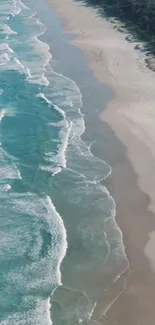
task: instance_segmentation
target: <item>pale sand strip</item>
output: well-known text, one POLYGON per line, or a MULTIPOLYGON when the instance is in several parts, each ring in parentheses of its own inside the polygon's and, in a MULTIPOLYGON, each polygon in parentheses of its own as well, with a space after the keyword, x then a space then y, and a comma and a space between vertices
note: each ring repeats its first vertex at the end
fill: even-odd
POLYGON ((107 108, 100 117, 109 124, 126 147, 129 160, 135 172, 138 176, 136 180, 127 161, 121 166, 116 166, 113 170, 112 179, 117 207, 117 219, 120 226, 123 231, 126 248, 131 265, 132 272, 127 284, 128 289, 126 289, 120 299, 115 303, 107 324, 117 324, 126 325, 130 324, 139 325, 152 325, 155 321, 155 312, 154 308, 155 294, 155 274, 151 271, 150 264, 155 270, 155 256, 153 248, 154 238, 154 234, 150 234, 150 243, 148 234, 155 229, 155 219, 153 214, 155 211, 155 201, 154 197, 155 189, 155 74, 145 67, 143 55, 134 49, 135 44, 132 44, 125 40, 125 35, 113 28, 113 25, 97 15, 97 10, 83 6, 81 1, 77 2, 70 0, 49 0, 55 9, 57 13, 66 23, 66 31, 74 33, 76 37, 74 44, 84 50, 88 57, 89 66, 94 72, 96 76, 101 82, 110 86, 113 90, 115 94, 115 98, 109 103, 107 108), (137 189, 139 185, 142 192, 137 189), (146 208, 148 204, 150 213, 146 208))

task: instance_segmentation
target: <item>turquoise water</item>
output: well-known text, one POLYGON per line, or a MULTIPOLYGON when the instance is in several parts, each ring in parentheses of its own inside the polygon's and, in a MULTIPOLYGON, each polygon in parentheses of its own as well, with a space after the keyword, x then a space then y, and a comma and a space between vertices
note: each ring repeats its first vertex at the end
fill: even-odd
POLYGON ((115 202, 106 189, 99 182, 111 173, 111 168, 107 163, 92 155, 90 147, 81 140, 81 136, 85 129, 84 118, 81 112, 82 106, 82 95, 75 82, 52 70, 51 55, 48 44, 41 42, 38 37, 45 32, 45 27, 39 20, 36 13, 20 1, 10 0, 6 1, 0 0, 0 158, 0 286, 0 325, 12 325, 51 324, 50 305, 50 298, 54 290, 62 283, 60 268, 62 260, 66 256, 67 246, 69 252, 74 241, 75 245, 81 245, 85 248, 87 257, 89 252, 88 266, 95 259, 108 266, 108 261, 115 261, 117 271, 115 277, 122 272, 120 260, 124 259, 124 249, 120 230, 115 223, 115 202), (78 232, 81 237, 79 242, 78 232), (99 225, 99 231, 95 230, 99 225))

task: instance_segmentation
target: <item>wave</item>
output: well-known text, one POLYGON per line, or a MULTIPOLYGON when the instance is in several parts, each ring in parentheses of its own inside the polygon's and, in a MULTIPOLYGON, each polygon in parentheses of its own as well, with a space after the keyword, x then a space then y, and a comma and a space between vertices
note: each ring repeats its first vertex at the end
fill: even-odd
POLYGON ((7 43, 1 43, 0 46, 0 51, 6 51, 12 53, 13 53, 13 50, 9 47, 7 43))
POLYGON ((20 4, 22 3, 19 1, 5 1, 5 0, 0 2, 0 10, 1 16, 3 20, 7 20, 11 17, 8 16, 14 16, 18 15, 21 11, 20 4))
POLYGON ((2 119, 5 115, 5 110, 3 109, 1 110, 0 111, 0 122, 2 119))
POLYGON ((52 323, 50 317, 51 306, 49 298, 43 298, 45 299, 40 298, 36 298, 33 296, 27 296, 29 297, 25 297, 24 302, 25 307, 24 318, 23 317, 23 312, 19 312, 19 311, 12 316, 13 315, 8 316, 6 320, 1 320, 1 325, 10 325, 10 323, 13 325, 17 324, 28 325, 26 324, 33 325, 51 325, 52 323), (30 311, 28 311, 28 307, 32 305, 36 306, 35 307, 35 308, 30 309, 30 311))
POLYGON ((43 93, 39 93, 35 96, 43 99, 44 99, 47 104, 51 107, 52 106, 52 102, 46 98, 44 94, 43 93))
POLYGON ((20 16, 16 11, 16 14, 19 18, 21 24, 21 17, 23 20, 23 24, 24 30, 21 25, 20 35, 11 25, 13 19, 9 19, 8 24, 0 24, 0 34, 4 36, 5 41, 0 49, 1 50, 7 50, 11 49, 11 53, 15 53, 13 57, 12 55, 13 63, 11 59, 10 65, 6 69, 16 69, 23 73, 27 73, 27 80, 31 83, 43 85, 48 86, 48 81, 45 75, 46 70, 45 68, 51 58, 51 55, 49 50, 49 46, 37 38, 45 32, 45 28, 43 24, 35 17, 35 13, 19 1, 19 2, 15 1, 14 5, 4 6, 1 7, 2 11, 6 10, 8 14, 12 13, 16 5, 20 10, 20 16), (33 52, 34 60, 29 60, 28 49, 29 49, 32 54, 33 52), (19 55, 19 49, 21 49, 21 55, 19 55), (21 43, 23 47, 23 51, 22 52, 21 43), (25 46, 27 47, 27 51, 25 51, 25 46), (25 44, 23 45, 23 40, 25 44), (27 33, 24 31, 27 30, 27 33))
POLYGON ((61 171, 61 168, 66 168, 67 163, 66 158, 66 152, 68 144, 69 137, 71 130, 72 126, 72 122, 67 120, 65 112, 57 106, 52 104, 52 103, 43 93, 39 93, 35 96, 42 99, 43 99, 47 105, 58 112, 63 119, 63 123, 62 125, 62 121, 52 124, 54 123, 49 123, 48 125, 53 127, 54 126, 58 128, 59 128, 59 138, 60 140, 58 146, 58 151, 57 153, 53 155, 53 152, 46 152, 45 155, 45 161, 52 162, 56 163, 57 167, 47 166, 41 166, 40 169, 46 171, 50 172, 54 175, 61 171))
POLYGON ((7 24, 0 24, 0 34, 5 34, 7 35, 18 34, 10 28, 7 24))
POLYGON ((7 154, 1 146, 0 149, 0 178, 2 182, 2 180, 11 179, 21 179, 20 171, 19 170, 15 162, 16 159, 13 157, 7 154))
POLYGON ((11 189, 11 185, 9 184, 0 184, 0 191, 7 192, 11 189))
MULTIPOLYGON (((66 127, 61 128, 59 134, 61 141, 58 146, 58 152, 53 157, 53 153, 49 152, 50 153, 45 153, 46 158, 45 159, 46 161, 51 162, 55 162, 59 166, 58 168, 60 169, 56 169, 57 171, 57 172, 61 170, 60 167, 62 168, 66 168, 67 165, 66 152, 68 145, 69 138, 72 126, 72 122, 68 123, 66 119, 66 127)), ((51 170, 46 167, 46 170, 51 170)))
POLYGON ((47 196, 38 196, 31 193, 20 194, 8 192, 6 193, 1 193, 0 203, 3 203, 3 207, 1 208, 0 219, 3 225, 1 229, 0 244, 1 246, 0 259, 3 266, 0 273, 3 274, 3 281, 5 288, 1 290, 0 302, 4 315, 6 305, 8 310, 13 307, 14 311, 10 316, 7 312, 4 321, 1 317, 1 324, 9 324, 11 319, 12 324, 33 324, 51 324, 50 315, 50 304, 48 296, 51 291, 55 289, 58 284, 61 284, 61 275, 59 269, 61 261, 65 254, 67 246, 66 236, 66 232, 61 218, 56 211, 51 199, 47 196), (4 277, 4 272, 6 263, 8 265, 7 269, 7 273, 4 277), (44 237, 47 232, 49 240, 44 241, 44 237), (23 256, 27 256, 24 264, 23 261, 23 256), (21 297, 17 305, 18 295, 21 297))
POLYGON ((41 98, 47 103, 49 107, 51 107, 60 113, 60 116, 61 114, 63 118, 66 119, 66 116, 64 110, 61 109, 57 106, 52 103, 44 94, 45 93, 38 93, 36 96, 36 97, 41 98))
POLYGON ((3 66, 1 65, 6 66, 7 65, 10 60, 10 59, 7 53, 3 53, 5 54, 0 54, 0 66, 3 66))

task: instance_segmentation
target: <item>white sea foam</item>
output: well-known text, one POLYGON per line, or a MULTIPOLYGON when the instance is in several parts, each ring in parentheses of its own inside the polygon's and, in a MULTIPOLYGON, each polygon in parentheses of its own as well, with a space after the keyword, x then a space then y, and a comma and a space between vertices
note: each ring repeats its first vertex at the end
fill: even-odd
POLYGON ((39 168, 40 170, 48 172, 52 174, 52 176, 56 175, 56 174, 60 173, 62 168, 60 167, 45 166, 40 166, 39 168))
MULTIPOLYGON (((52 104, 52 103, 48 98, 47 99, 43 93, 39 93, 35 96, 42 98, 51 108, 51 106, 55 109, 62 115, 64 119, 55 124, 55 126, 60 127, 59 137, 61 137, 56 141, 60 141, 60 142, 57 154, 52 155, 54 154, 51 152, 45 153, 45 161, 53 163, 57 164, 56 165, 56 167, 50 166, 41 166, 40 169, 46 171, 50 172, 54 175, 60 172, 62 168, 66 168, 67 163, 66 156, 66 152, 68 144, 68 142, 72 126, 72 122, 67 121, 64 111, 57 106, 52 104)), ((54 126, 54 125, 51 121, 51 124, 49 121, 48 125, 54 126)))
MULTIPOLYGON (((16 212, 20 212, 25 211, 23 212, 27 214, 35 217, 38 218, 38 217, 42 219, 48 224, 49 230, 51 230, 51 234, 53 234, 53 232, 56 236, 60 236, 57 232, 57 230, 61 233, 61 237, 59 243, 58 242, 59 250, 59 254, 58 261, 62 260, 66 251, 67 246, 66 237, 66 231, 62 220, 60 216, 56 210, 54 205, 51 200, 50 196, 45 196, 41 197, 36 195, 29 192, 27 193, 22 195, 12 194, 12 209, 15 209, 16 212)), ((54 248, 50 247, 49 248, 48 254, 51 255, 53 254, 53 249, 54 248)), ((61 280, 60 274, 59 276, 58 282, 60 284, 61 280)), ((59 269, 58 272, 59 274, 59 269)))
POLYGON ((17 67, 17 70, 21 72, 22 73, 28 74, 27 73, 27 71, 24 66, 19 60, 19 58, 18 60, 15 56, 14 61, 17 67))
POLYGON ((1 262, 10 259, 24 256, 25 253, 28 252, 31 263, 27 263, 24 267, 24 270, 10 269, 9 278, 9 282, 12 287, 12 283, 18 283, 18 287, 21 292, 29 295, 33 288, 34 292, 38 288, 42 287, 42 289, 50 287, 56 288, 57 285, 61 284, 61 280, 60 265, 66 253, 67 246, 66 231, 62 220, 55 208, 49 196, 38 196, 31 193, 25 193, 21 194, 8 192, 10 194, 1 194, 0 202, 2 200, 4 204, 3 209, 0 214, 0 220, 3 225, 3 230, 0 231, 0 247, 1 245, 0 256, 1 262), (44 242, 42 235, 43 231, 49 233, 51 238, 47 247, 46 253, 42 253, 44 242), (6 213, 8 214, 8 218, 5 217, 6 213), (15 257, 13 254, 14 251, 15 257))
POLYGON ((45 32, 45 28, 43 24, 40 21, 40 25, 44 27, 42 29, 35 37, 34 35, 31 39, 30 36, 27 41, 29 45, 30 43, 33 49, 33 54, 40 57, 39 61, 37 60, 34 65, 34 61, 28 61, 24 64, 29 70, 31 75, 30 77, 28 76, 27 80, 31 83, 43 85, 48 86, 49 84, 49 82, 46 76, 45 75, 46 71, 46 67, 48 64, 52 56, 51 55, 49 45, 39 40, 38 37, 44 33, 45 32))
MULTIPOLYGON (((85 130, 84 116, 81 112, 82 103, 82 99, 80 91, 76 84, 74 82, 60 74, 53 72, 52 76, 50 75, 52 79, 52 83, 51 96, 54 104, 59 105, 60 108, 63 107, 65 114, 65 118, 72 121, 72 125, 68 139, 69 147, 67 150, 67 155, 69 162, 68 167, 74 170, 84 174, 90 180, 96 179, 96 180, 100 181, 108 176, 111 172, 111 167, 107 163, 96 157, 94 157, 91 151, 91 145, 85 143, 81 138, 81 136, 85 130), (61 86, 62 91, 60 94, 58 93, 61 86), (83 160, 84 161, 80 160, 80 156, 83 156, 83 160), (84 171, 84 165, 86 165, 86 169, 84 171), (90 173, 90 169, 93 171, 90 173)), ((48 97, 50 98, 50 94, 48 97)), ((50 91, 49 89, 49 95, 50 91)))
MULTIPOLYGON (((0 200, 1 206, 0 221, 3 226, 0 231, 0 244, 1 248, 0 253, 0 260, 4 262, 15 259, 23 258, 26 253, 29 257, 29 261, 19 268, 8 268, 7 279, 7 284, 5 288, 3 296, 0 295, 0 304, 4 303, 5 294, 7 299, 6 303, 8 307, 11 300, 12 301, 14 294, 14 285, 17 291, 22 294, 23 299, 31 295, 32 292, 38 292, 36 299, 44 299, 39 296, 39 292, 46 290, 51 288, 51 291, 61 284, 61 280, 60 265, 66 253, 67 245, 65 228, 62 220, 55 208, 51 200, 48 196, 38 196, 31 193, 26 193, 20 194, 9 191, 9 188, 5 188, 8 192, 2 191, 0 200), (50 240, 45 251, 43 251, 45 243, 44 242, 43 232, 47 232, 47 235, 50 235, 50 240), (8 292, 10 293, 8 297, 8 292)), ((27 318, 24 313, 23 319, 24 324, 27 324, 27 318)), ((35 310, 35 299, 34 301, 32 312, 35 310)), ((24 306, 23 300, 21 300, 20 304, 24 306)), ((31 321, 36 321, 36 319, 32 319, 31 321)), ((15 310, 18 308, 15 305, 15 310)), ((16 316, 13 313, 12 317, 16 316)), ((40 311, 42 314, 42 309, 40 311)))
POLYGON ((9 46, 7 43, 1 43, 0 46, 0 51, 7 51, 8 52, 13 53, 13 51, 9 46))
POLYGON ((20 179, 21 177, 20 173, 17 168, 16 166, 11 164, 12 165, 8 165, 2 166, 0 164, 0 178, 3 179, 20 179))
POLYGON ((22 73, 24 73, 28 75, 28 73, 24 66, 21 63, 16 57, 16 55, 12 48, 10 47, 8 43, 5 42, 0 44, 0 62, 1 70, 11 69, 15 69, 22 73))
POLYGON ((49 81, 48 80, 44 75, 43 73, 42 75, 34 73, 34 70, 31 68, 32 69, 28 68, 30 72, 30 74, 27 79, 29 83, 36 84, 40 85, 47 86, 49 85, 49 81))
POLYGON ((0 21, 4 21, 9 20, 9 17, 5 16, 0 16, 0 21))
POLYGON ((2 1, 0 5, 0 9, 3 14, 9 14, 13 16, 15 16, 19 14, 21 10, 20 5, 20 1, 16 1, 14 0, 12 1, 2 1))
POLYGON ((62 120, 61 120, 57 122, 49 122, 48 125, 50 126, 61 127, 65 127, 65 129, 68 125, 68 123, 66 119, 62 120))
MULTIPOLYGON (((39 25, 39 30, 38 35, 33 36, 27 35, 25 40, 26 33, 24 39, 24 43, 29 47, 31 43, 33 55, 39 56, 41 59, 33 60, 23 60, 23 55, 19 57, 18 53, 14 54, 14 59, 15 65, 11 61, 9 66, 8 64, 8 69, 17 69, 20 73, 25 73, 29 82, 48 86, 49 82, 45 75, 46 70, 46 66, 51 58, 51 54, 50 53, 48 44, 44 43, 37 38, 44 33, 45 29, 44 25, 35 17, 31 10, 20 2, 18 2, 18 6, 20 6, 22 11, 28 13, 28 19, 34 20, 36 26, 39 25), (31 17, 32 14, 32 19, 31 17)), ((3 44, 1 47, 1 50, 13 53, 13 49, 10 46, 10 44, 14 45, 13 44, 11 39, 9 39, 9 35, 17 35, 16 31, 12 30, 9 25, 5 24, 0 24, 0 33, 7 35, 6 38, 8 44, 6 45, 3 44), (11 51, 8 50, 11 48, 11 51)), ((21 43, 20 35, 15 39, 21 43)), ((17 3, 14 3, 13 7, 17 7, 17 3)), ((11 8, 11 3, 9 7, 11 8)), ((28 20, 27 22, 29 27, 28 20)), ((25 22, 26 25, 26 19, 25 22)), ((5 63, 2 64, 5 65, 5 63)), ((4 8, 7 9, 9 8, 4 8)), ((36 32, 37 34, 37 29, 36 32)))
MULTIPOLYGON (((111 172, 111 167, 107 163, 96 157, 94 157, 91 151, 91 146, 82 141, 81 136, 85 130, 85 126, 83 114, 81 113, 82 101, 80 90, 74 82, 67 78, 54 72, 53 71, 52 78, 52 83, 51 96, 53 101, 55 105, 59 105, 59 108, 63 107, 65 120, 72 121, 71 123, 72 125, 66 138, 64 136, 65 144, 65 156, 67 150, 67 154, 69 165, 67 163, 67 159, 63 162, 63 166, 67 166, 75 171, 77 171, 84 176, 86 175, 87 178, 92 180, 95 179, 99 181, 108 176, 111 172), (59 87, 61 87, 62 91, 59 96, 59 87), (79 160, 82 155, 84 160, 79 160), (68 142, 70 147, 67 149, 68 142), (90 168, 92 171, 90 174, 90 168), (86 169, 83 167, 86 166, 86 169)), ((54 158, 51 153, 51 158, 45 158, 49 161, 53 162, 54 158)), ((66 125, 62 128, 62 132, 65 132, 65 129, 69 127, 66 125)), ((58 124, 53 123, 50 125, 55 126, 63 122, 58 122, 58 124)), ((48 97, 50 98, 50 88, 48 97)), ((61 149, 61 145, 60 148, 59 153, 60 155, 61 149)), ((57 158, 59 158, 58 154, 57 158)))
POLYGON ((69 124, 68 122, 67 130, 62 129, 60 132, 60 135, 62 139, 62 143, 59 147, 59 152, 56 157, 62 167, 65 168, 67 166, 66 153, 67 148, 70 134, 72 127, 72 122, 70 122, 69 124))
POLYGON ((35 96, 41 98, 48 104, 48 105, 53 107, 53 109, 57 110, 66 120, 66 115, 64 111, 60 108, 57 106, 53 104, 52 103, 43 93, 39 93, 35 96))
POLYGON ((19 1, 13 1, 13 7, 11 11, 11 15, 14 16, 19 15, 21 11, 21 2, 19 1))
POLYGON ((2 53, 4 54, 0 54, 0 66, 3 66, 9 63, 7 62, 11 60, 10 59, 7 53, 2 53))
POLYGON ((39 93, 35 96, 43 99, 44 99, 47 104, 51 107, 52 106, 52 102, 46 98, 44 94, 43 93, 39 93))
MULTIPOLYGON (((66 152, 68 144, 70 132, 71 132, 72 124, 72 122, 67 122, 67 119, 66 122, 66 129, 65 127, 61 128, 59 134, 60 138, 60 142, 57 153, 53 155, 53 152, 49 152, 45 153, 45 161, 53 163, 55 163, 57 167, 62 168, 66 168, 67 166, 66 152)), ((46 166, 46 167, 43 166, 40 168, 48 171, 53 170, 53 167, 46 166)))
POLYGON ((7 192, 11 189, 11 185, 7 184, 0 184, 0 191, 7 192))
MULTIPOLYGON (((31 83, 43 85, 48 86, 49 82, 45 74, 47 65, 51 58, 50 50, 48 45, 37 38, 45 32, 45 26, 36 17, 34 12, 19 1, 12 1, 7 4, 0 4, 0 8, 3 12, 5 11, 11 14, 19 14, 19 8, 22 15, 27 15, 27 20, 28 21, 24 20, 25 26, 25 31, 29 26, 31 20, 32 26, 36 27, 36 35, 32 36, 28 34, 29 35, 24 34, 22 40, 20 35, 18 36, 16 31, 12 30, 9 25, 5 24, 0 24, 0 34, 6 34, 6 38, 9 48, 11 43, 13 45, 12 39, 8 39, 10 35, 17 35, 16 39, 19 43, 24 42, 24 47, 26 43, 28 47, 31 45, 34 57, 36 54, 36 59, 27 60, 23 60, 23 56, 24 52, 19 56, 18 52, 14 55, 15 65, 11 62, 7 69, 16 69, 20 72, 26 74, 27 80, 31 83)), ((6 48, 3 47, 3 50, 6 50, 8 52, 6 48)), ((5 65, 5 63, 2 64, 5 65)))
MULTIPOLYGON (((56 210, 56 209, 52 202, 50 197, 48 196, 47 195, 47 200, 49 207, 50 212, 54 214, 55 218, 57 218, 58 228, 59 226, 59 232, 60 230, 62 234, 61 243, 61 248, 59 254, 59 258, 57 268, 58 283, 61 284, 61 277, 60 266, 63 259, 66 253, 67 247, 67 237, 66 230, 64 226, 63 220, 62 219, 56 210)), ((51 251, 51 255, 53 252, 53 248, 51 251)))
POLYGON ((0 122, 2 119, 5 115, 5 110, 3 109, 1 110, 0 111, 0 122))
POLYGON ((31 300, 35 308, 28 310, 26 309, 23 316, 23 312, 18 312, 13 314, 9 316, 4 320, 1 321, 1 325, 11 325, 9 324, 16 325, 28 325, 26 324, 33 325, 52 325, 52 322, 50 318, 50 309, 51 307, 49 298, 44 298, 38 297, 29 296, 25 297, 25 307, 31 303, 31 300))
POLYGON ((0 179, 21 179, 20 171, 19 170, 14 160, 15 160, 15 158, 11 156, 10 156, 4 151, 2 147, 0 147, 0 179))
MULTIPOLYGON (((6 116, 15 116, 16 112, 16 110, 15 109, 11 107, 6 107, 8 108, 4 108, 0 109, 0 121, 6 116)), ((3 93, 3 89, 1 94, 1 91, 0 94, 1 96, 3 93)))
POLYGON ((7 34, 9 35, 14 34, 18 34, 10 28, 7 24, 0 24, 0 34, 7 34))
POLYGON ((19 72, 24 74, 28 77, 26 78, 31 78, 31 75, 29 69, 23 65, 20 61, 16 56, 16 54, 10 46, 6 43, 2 43, 0 46, 0 62, 1 70, 12 69, 19 71, 19 72))

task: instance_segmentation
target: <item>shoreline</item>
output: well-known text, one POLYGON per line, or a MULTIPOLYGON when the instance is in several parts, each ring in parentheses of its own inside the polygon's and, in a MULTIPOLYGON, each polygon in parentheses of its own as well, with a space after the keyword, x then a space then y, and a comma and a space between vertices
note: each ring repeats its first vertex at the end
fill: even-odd
MULTIPOLYGON (((99 308, 97 315, 107 312, 112 303, 124 288, 124 283, 128 274, 128 261, 124 252, 124 246, 122 240, 122 232, 116 223, 115 218, 111 218, 113 211, 105 208, 105 219, 110 214, 110 220, 106 222, 104 233, 103 213, 100 213, 100 206, 95 204, 96 208, 91 215, 89 209, 85 212, 86 219, 89 215, 89 221, 84 232, 89 238, 89 232, 93 232, 93 239, 90 235, 90 240, 85 241, 81 232, 78 231, 80 224, 84 222, 85 218, 80 218, 80 212, 76 215, 77 223, 74 221, 72 229, 70 229, 71 223, 69 218, 70 213, 65 213, 67 206, 66 199, 64 209, 61 210, 59 200, 55 198, 59 197, 59 193, 55 196, 55 191, 51 193, 52 200, 55 199, 54 203, 63 219, 68 236, 68 248, 67 253, 61 265, 62 287, 58 287, 56 291, 51 298, 52 311, 51 316, 51 321, 55 324, 61 324, 61 311, 64 315, 62 317, 67 317, 68 308, 72 309, 69 313, 70 317, 74 316, 74 321, 78 321, 78 317, 76 309, 82 309, 81 319, 88 320, 93 313, 95 304, 94 298, 99 300, 99 308), (110 245, 110 251, 107 255, 105 265, 104 263, 106 247, 110 245), (73 295, 74 299, 74 304, 70 307, 70 300, 73 295), (81 246, 80 254, 78 255, 77 246, 81 246), (109 234, 107 245, 104 238, 109 234), (114 251, 118 249, 119 260, 114 251), (83 301, 84 306, 79 305, 80 303, 79 299, 83 301), (90 266, 93 270, 88 277, 90 266), (96 252, 95 257, 92 251, 91 246, 96 252), (88 315, 85 316, 85 309, 88 310, 88 315), (109 231, 114 233, 112 239, 109 231), (100 237, 101 243, 97 244, 100 237), (106 289, 106 301, 104 293, 106 289), (68 278, 68 269, 70 276, 68 278), (81 257, 83 261, 81 265, 81 257)), ((124 152, 124 150, 108 125, 99 120, 97 112, 101 112, 101 107, 105 107, 107 103, 112 97, 112 93, 109 88, 99 83, 91 71, 87 66, 87 61, 82 51, 69 43, 73 36, 69 34, 64 34, 64 29, 60 19, 56 17, 54 11, 43 5, 41 0, 40 1, 40 10, 34 6, 42 22, 44 22, 47 29, 41 39, 44 42, 48 42, 51 49, 52 56, 51 65, 58 63, 54 70, 74 81, 82 91, 83 106, 82 113, 84 113, 85 130, 81 137, 84 142, 89 143, 99 143, 99 137, 103 142, 103 127, 109 135, 113 144, 114 141, 119 152, 124 152), (50 29, 54 27, 54 32, 50 33, 50 29), (79 76, 79 66, 82 73, 79 76), (64 60, 62 53, 66 53, 64 60), (75 67, 75 59, 77 63, 77 67, 75 67), (69 58, 74 57, 73 61, 69 58), (92 132, 92 126, 95 132, 92 132)), ((104 161, 105 157, 99 155, 99 147, 94 155, 94 144, 93 146, 92 157, 94 157, 94 167, 95 165, 95 159, 101 158, 102 163, 101 180, 104 169, 104 161)), ((102 189, 104 192, 104 184, 99 180, 102 189)), ((103 210, 106 203, 103 195, 103 210)), ((102 143, 100 152, 104 151, 102 143)), ((94 190, 97 191, 98 183, 94 190)), ((91 207, 91 202, 86 206, 91 207)), ((69 319, 66 323, 70 324, 69 319)), ((107 194, 107 185, 105 191, 107 194)), ((75 180, 73 178, 73 185, 75 180)), ((95 306, 95 313, 97 309, 95 306)))
POLYGON ((154 174, 153 176, 154 165, 155 149, 153 148, 155 136, 153 130, 153 117, 154 119, 153 105, 155 94, 153 83, 155 76, 144 64, 144 59, 143 55, 134 49, 134 44, 128 43, 125 39, 125 34, 120 33, 113 28, 112 24, 102 18, 97 17, 96 10, 82 6, 81 3, 75 2, 68 0, 64 4, 62 0, 49 0, 50 4, 55 8, 56 13, 65 23, 67 27, 66 32, 74 34, 77 36, 75 40, 71 41, 75 46, 79 47, 86 53, 88 60, 88 65, 93 71, 97 79, 102 83, 112 87, 115 97, 107 106, 100 118, 107 122, 115 132, 116 136, 122 141, 127 150, 127 156, 124 162, 112 167, 113 172, 110 179, 117 208, 116 220, 123 233, 124 243, 131 267, 131 273, 127 280, 127 289, 120 295, 107 314, 108 318, 105 323, 109 325, 116 323, 123 325, 124 320, 126 325, 130 324, 137 325, 151 325, 154 319, 155 315, 153 303, 155 278, 154 270, 155 268, 155 258, 152 247, 153 248, 155 224, 154 215, 155 209, 153 193, 154 185, 154 174), (132 69, 129 71, 126 67, 127 62, 132 69), (80 15, 80 22, 77 20, 80 15), (119 61, 116 64, 116 57, 119 61), (128 186, 124 183, 128 181, 128 186), (149 111, 147 108, 149 102, 149 111), (146 305, 146 298, 148 301, 146 305))

